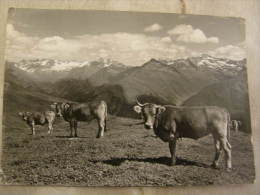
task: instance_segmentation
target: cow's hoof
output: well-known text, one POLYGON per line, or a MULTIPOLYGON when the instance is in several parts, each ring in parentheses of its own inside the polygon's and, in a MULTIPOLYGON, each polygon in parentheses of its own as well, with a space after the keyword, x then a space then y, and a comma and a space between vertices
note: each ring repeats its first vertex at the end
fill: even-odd
POLYGON ((176 160, 170 162, 170 166, 172 166, 176 165, 176 160))
POLYGON ((102 138, 104 136, 98 135, 97 134, 96 138, 102 138))
POLYGON ((231 172, 232 170, 232 168, 226 168, 226 172, 231 172))
POLYGON ((215 169, 219 169, 219 165, 213 162, 211 165, 211 167, 215 169))

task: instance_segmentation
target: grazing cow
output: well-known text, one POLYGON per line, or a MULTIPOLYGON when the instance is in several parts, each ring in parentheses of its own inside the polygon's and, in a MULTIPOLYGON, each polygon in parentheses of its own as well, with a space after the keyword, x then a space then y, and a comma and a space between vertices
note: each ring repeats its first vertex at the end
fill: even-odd
POLYGON ((20 112, 18 113, 21 118, 30 126, 32 131, 32 135, 35 135, 35 126, 38 125, 42 125, 48 124, 48 134, 54 133, 53 132, 53 125, 55 118, 55 112, 51 111, 47 111, 43 112, 33 112, 35 113, 27 112, 20 112))
POLYGON ((144 122, 144 127, 147 129, 153 129, 155 134, 161 139, 165 142, 169 142, 169 147, 171 155, 171 163, 173 166, 176 162, 175 152, 176 148, 176 143, 178 138, 186 137, 187 138, 198 139, 212 133, 214 140, 216 152, 215 157, 212 166, 217 168, 220 154, 221 148, 223 148, 225 152, 226 162, 227 171, 230 171, 232 167, 231 160, 231 146, 228 139, 229 139, 230 127, 229 128, 230 120, 230 116, 228 111, 222 108, 217 107, 213 106, 197 107, 180 107, 168 105, 163 106, 150 103, 141 104, 137 101, 138 105, 134 106, 134 110, 138 113, 142 115, 144 122))
POLYGON ((107 106, 106 102, 102 100, 103 101, 94 101, 87 103, 75 104, 77 103, 64 103, 60 102, 51 104, 55 107, 56 113, 58 117, 63 116, 64 120, 70 123, 70 129, 71 133, 70 136, 73 137, 73 129, 74 131, 74 137, 77 137, 77 125, 78 121, 84 121, 88 122, 94 119, 96 119, 98 123, 99 130, 97 136, 95 137, 99 138, 104 136, 104 132, 108 129, 106 129, 107 114, 107 106))
POLYGON ((236 132, 238 132, 241 126, 241 121, 236 120, 232 120, 231 123, 232 129, 236 132))

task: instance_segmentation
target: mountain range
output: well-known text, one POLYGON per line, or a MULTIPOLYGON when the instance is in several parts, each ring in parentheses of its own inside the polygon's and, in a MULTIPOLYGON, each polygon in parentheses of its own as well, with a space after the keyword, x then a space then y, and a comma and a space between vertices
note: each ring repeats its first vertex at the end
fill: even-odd
POLYGON ((205 54, 200 56, 174 60, 166 59, 151 59, 140 66, 129 66, 113 60, 107 59, 99 59, 95 61, 87 62, 76 62, 45 59, 29 60, 25 60, 15 63, 8 63, 6 74, 6 84, 13 84, 15 73, 17 76, 15 86, 20 85, 26 90, 36 91, 42 93, 74 101, 85 102, 96 98, 104 99, 108 103, 110 113, 125 116, 136 116, 132 110, 132 106, 138 97, 141 102, 153 102, 162 104, 187 105, 210 105, 212 104, 227 107, 235 118, 245 121, 245 123, 249 123, 248 117, 245 108, 249 107, 246 73, 246 60, 236 61, 228 59, 213 57, 205 54))

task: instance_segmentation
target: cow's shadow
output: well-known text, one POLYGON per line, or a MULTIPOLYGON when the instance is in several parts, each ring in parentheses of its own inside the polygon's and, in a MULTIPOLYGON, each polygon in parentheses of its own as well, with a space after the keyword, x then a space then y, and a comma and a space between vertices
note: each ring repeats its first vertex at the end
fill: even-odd
MULTIPOLYGON (((169 166, 171 166, 171 159, 168 157, 159 157, 157 158, 113 158, 108 160, 100 161, 103 163, 115 166, 120 166, 123 162, 128 161, 142 162, 146 162, 156 164, 161 164, 169 166)), ((211 165, 206 165, 208 164, 192 161, 186 159, 178 158, 176 160, 176 165, 181 165, 188 166, 188 165, 192 166, 196 166, 200 167, 207 168, 211 167, 211 165)), ((97 162, 99 161, 94 161, 97 162)))
POLYGON ((70 139, 76 139, 74 140, 84 138, 88 138, 90 137, 82 136, 75 137, 68 135, 69 136, 65 136, 59 135, 61 136, 54 136, 57 138, 61 138, 61 139, 65 138, 70 139))

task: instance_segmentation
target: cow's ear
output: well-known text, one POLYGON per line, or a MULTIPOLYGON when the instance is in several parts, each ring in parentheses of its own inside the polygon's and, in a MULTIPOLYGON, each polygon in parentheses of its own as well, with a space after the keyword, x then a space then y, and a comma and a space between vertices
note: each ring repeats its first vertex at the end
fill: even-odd
POLYGON ((23 116, 23 112, 19 112, 18 114, 19 116, 23 116))
POLYGON ((157 114, 159 114, 163 113, 166 109, 164 106, 158 106, 157 109, 157 114))
POLYGON ((71 105, 68 103, 67 102, 64 106, 65 109, 67 110, 71 105))
POLYGON ((139 115, 141 112, 142 108, 140 106, 136 105, 135 107, 134 105, 134 111, 138 113, 139 115))

